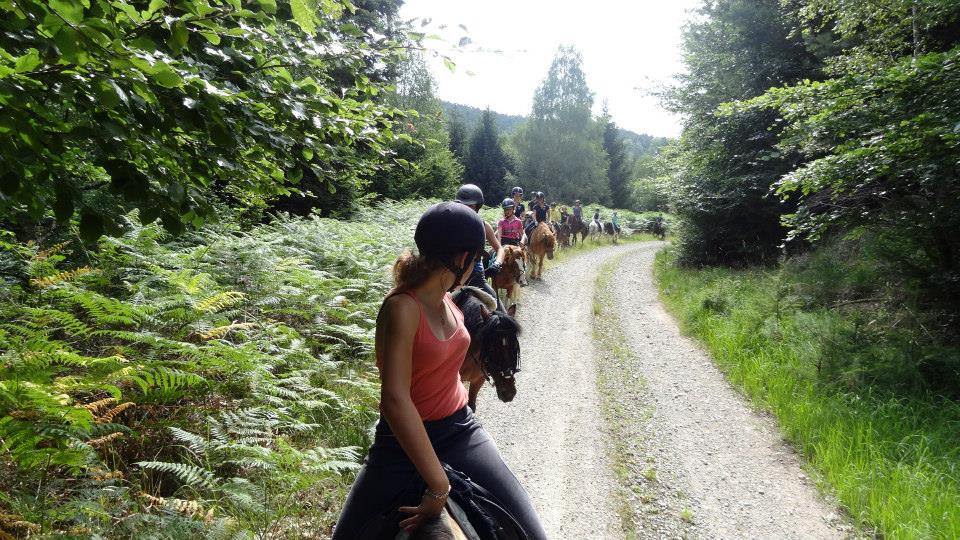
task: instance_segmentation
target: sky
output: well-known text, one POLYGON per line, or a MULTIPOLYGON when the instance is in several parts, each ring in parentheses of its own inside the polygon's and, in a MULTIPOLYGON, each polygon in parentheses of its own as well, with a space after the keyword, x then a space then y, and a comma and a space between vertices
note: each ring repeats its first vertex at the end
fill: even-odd
POLYGON ((403 19, 430 18, 430 23, 421 29, 427 33, 440 35, 444 40, 426 40, 425 45, 438 56, 428 54, 431 69, 437 81, 437 93, 441 99, 510 114, 529 115, 535 89, 546 74, 554 55, 561 44, 573 45, 582 52, 588 83, 595 96, 595 112, 599 114, 603 101, 607 100, 611 115, 617 124, 632 131, 659 136, 677 136, 681 129, 681 119, 664 110, 649 92, 682 71, 680 40, 682 26, 700 0, 407 0, 400 13, 403 19), (457 65, 454 73, 446 68, 441 55, 449 55, 457 65), (473 42, 460 50, 451 47, 466 35, 473 42))

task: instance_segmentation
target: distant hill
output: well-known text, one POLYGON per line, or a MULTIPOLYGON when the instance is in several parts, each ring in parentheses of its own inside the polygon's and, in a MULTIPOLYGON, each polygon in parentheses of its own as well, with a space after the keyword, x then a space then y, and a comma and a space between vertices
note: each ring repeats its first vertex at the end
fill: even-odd
MULTIPOLYGON (((657 137, 620 128, 628 152, 636 158, 647 154, 656 154, 659 149, 671 140, 665 137, 657 137)), ((480 108, 444 101, 442 101, 442 106, 448 118, 458 117, 470 133, 476 125, 484 111, 480 108)), ((526 120, 526 116, 503 114, 492 110, 498 132, 503 135, 512 135, 526 120)))
MULTIPOLYGON (((474 128, 478 123, 484 109, 471 106, 442 101, 444 111, 448 118, 458 117, 467 127, 468 132, 472 132, 474 128)), ((526 120, 526 116, 512 115, 508 115, 492 111, 494 116, 497 129, 501 135, 512 135, 522 123, 526 120)))
POLYGON ((621 128, 620 132, 623 137, 624 143, 629 153, 636 157, 649 154, 656 155, 659 149, 669 143, 672 139, 665 137, 657 137, 645 134, 639 134, 635 132, 621 128))

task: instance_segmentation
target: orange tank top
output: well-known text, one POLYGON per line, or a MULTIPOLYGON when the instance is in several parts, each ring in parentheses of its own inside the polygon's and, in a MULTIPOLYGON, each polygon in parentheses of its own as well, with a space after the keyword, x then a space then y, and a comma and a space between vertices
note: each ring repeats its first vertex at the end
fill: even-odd
MULTIPOLYGON (((471 342, 470 336, 464 324, 463 315, 448 292, 443 300, 453 313, 457 326, 453 334, 446 340, 439 339, 434 335, 424 314, 423 306, 418 298, 412 293, 405 293, 416 301, 420 310, 420 317, 412 348, 412 366, 410 396, 422 420, 426 421, 442 419, 463 408, 467 402, 467 392, 460 379, 459 371, 471 342)), ((376 359, 378 369, 382 369, 382 361, 378 350, 376 359)))

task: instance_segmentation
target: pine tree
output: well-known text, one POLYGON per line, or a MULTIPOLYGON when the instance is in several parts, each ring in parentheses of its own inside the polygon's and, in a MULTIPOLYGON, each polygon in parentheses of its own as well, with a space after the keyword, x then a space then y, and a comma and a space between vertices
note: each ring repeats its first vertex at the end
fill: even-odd
POLYGON ((613 121, 610 115, 606 104, 604 104, 603 114, 600 121, 603 126, 603 147, 608 158, 607 179, 612 205, 616 208, 627 208, 630 204, 630 188, 629 183, 630 169, 625 149, 624 142, 619 129, 613 121))
POLYGON ((465 165, 464 181, 478 185, 483 190, 487 200, 491 205, 495 205, 501 196, 505 196, 506 191, 505 176, 513 169, 513 165, 508 155, 504 151, 496 127, 493 115, 488 107, 482 115, 471 137, 465 165))
POLYGON ((455 112, 450 112, 448 121, 449 143, 450 150, 461 164, 466 164, 467 156, 469 149, 469 138, 466 127, 459 114, 455 112))

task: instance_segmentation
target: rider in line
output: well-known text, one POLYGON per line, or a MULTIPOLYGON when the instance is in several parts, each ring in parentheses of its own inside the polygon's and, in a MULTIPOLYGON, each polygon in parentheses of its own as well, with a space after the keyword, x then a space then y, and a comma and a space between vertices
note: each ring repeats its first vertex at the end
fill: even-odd
POLYGON ((619 217, 617 211, 613 211, 611 219, 611 222, 615 233, 618 234, 620 233, 619 217))
POLYGON ((561 217, 562 206, 557 204, 551 205, 550 206, 549 214, 551 223, 555 223, 559 225, 561 217))
POLYGON ((419 220, 414 237, 420 254, 406 253, 398 258, 393 268, 395 287, 385 298, 376 322, 375 353, 381 384, 380 415, 373 444, 349 494, 333 534, 333 540, 351 540, 364 537, 366 527, 377 526, 377 517, 395 507, 404 516, 397 525, 409 533, 441 513, 446 504, 451 484, 441 464, 448 464, 491 492, 533 540, 547 538, 526 491, 501 458, 496 446, 467 405, 467 392, 460 380, 459 371, 471 342, 461 314, 449 293, 468 278, 484 246, 484 225, 477 213, 454 201, 431 206, 419 220), (421 496, 410 492, 420 479, 427 485, 421 496))
POLYGON ((515 214, 517 218, 523 219, 526 210, 525 206, 522 201, 524 193, 523 189, 518 186, 511 189, 511 196, 515 203, 515 214))
MULTIPOLYGON (((485 277, 496 275, 502 266, 504 255, 499 239, 489 223, 483 221, 486 240, 492 248, 495 255, 494 261, 485 272, 482 260, 478 259, 469 280, 464 284, 482 289, 496 299, 496 294, 486 281, 485 277)), ((456 201, 469 207, 479 213, 484 203, 484 195, 481 189, 473 184, 464 184, 457 192, 456 201)))
POLYGON ((600 220, 600 213, 599 209, 595 209, 594 215, 593 216, 593 220, 597 225, 600 229, 601 233, 603 229, 601 221, 600 220))
POLYGON ((531 208, 533 216, 533 221, 525 226, 525 232, 527 239, 527 243, 529 244, 533 230, 542 222, 548 222, 549 208, 544 199, 545 196, 543 192, 534 192, 535 200, 531 208))
POLYGON ((582 209, 580 200, 575 200, 573 208, 573 215, 579 224, 583 224, 582 215, 582 209))
POLYGON ((504 213, 503 218, 499 220, 497 229, 501 245, 510 245, 519 246, 521 242, 524 232, 523 225, 520 219, 515 216, 515 201, 510 198, 505 198, 501 204, 504 213))

